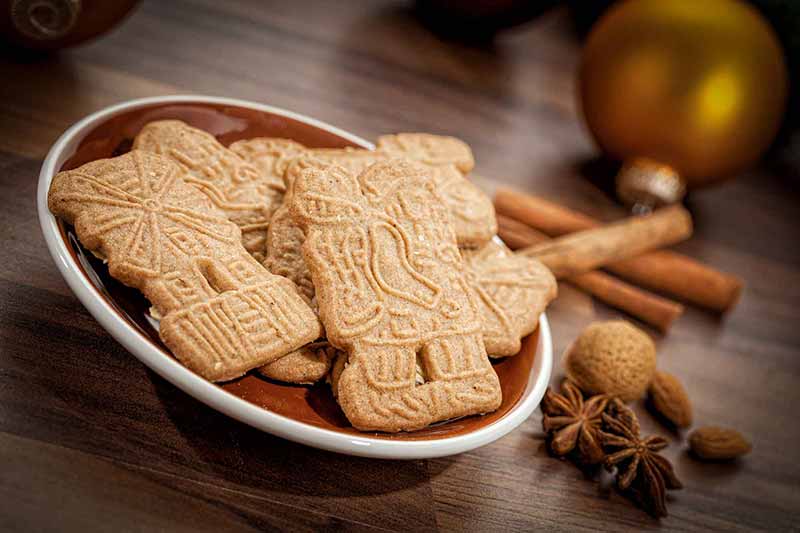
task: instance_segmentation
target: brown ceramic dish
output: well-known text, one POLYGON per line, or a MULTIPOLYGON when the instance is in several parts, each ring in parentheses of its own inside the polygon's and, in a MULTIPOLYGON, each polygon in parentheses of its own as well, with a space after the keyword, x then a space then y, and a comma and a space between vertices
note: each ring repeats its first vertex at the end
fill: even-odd
POLYGON ((488 443, 505 434, 527 418, 540 401, 549 378, 552 364, 552 350, 546 317, 542 317, 539 331, 525 340, 520 354, 494 363, 503 389, 503 403, 497 411, 483 416, 474 416, 436 425, 417 432, 396 434, 362 433, 350 427, 325 384, 321 383, 311 387, 293 386, 270 381, 252 374, 220 386, 205 381, 177 363, 159 340, 156 321, 149 316, 149 304, 138 291, 124 286, 110 277, 105 265, 80 246, 71 227, 54 218, 47 210, 47 191, 53 175, 60 170, 72 169, 92 160, 119 155, 128 151, 136 134, 148 122, 161 119, 179 119, 210 132, 226 145, 237 140, 260 136, 285 137, 313 147, 373 146, 364 140, 323 123, 285 111, 247 102, 209 97, 178 96, 146 99, 128 102, 98 112, 79 122, 64 134, 50 151, 41 171, 38 196, 40 222, 51 253, 70 287, 93 315, 118 341, 153 370, 201 401, 239 420, 279 436, 325 449, 358 455, 391 458, 423 458, 458 453, 488 443))

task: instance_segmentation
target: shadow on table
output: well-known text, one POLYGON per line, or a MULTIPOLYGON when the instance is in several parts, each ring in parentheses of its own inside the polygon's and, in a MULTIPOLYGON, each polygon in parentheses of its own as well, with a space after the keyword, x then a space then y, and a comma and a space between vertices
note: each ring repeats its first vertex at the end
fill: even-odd
POLYGON ((703 491, 709 491, 735 483, 745 467, 745 463, 741 460, 723 461, 704 461, 696 457, 687 449, 677 455, 673 463, 674 467, 684 484, 690 487, 698 480, 702 480, 703 491))
POLYGON ((213 470, 213 474, 231 482, 263 490, 269 490, 309 496, 366 496, 406 490, 427 482, 448 468, 451 462, 397 461, 372 459, 348 456, 316 449, 275 437, 237 421, 199 402, 152 372, 148 371, 155 390, 168 416, 202 464, 197 468, 213 470))

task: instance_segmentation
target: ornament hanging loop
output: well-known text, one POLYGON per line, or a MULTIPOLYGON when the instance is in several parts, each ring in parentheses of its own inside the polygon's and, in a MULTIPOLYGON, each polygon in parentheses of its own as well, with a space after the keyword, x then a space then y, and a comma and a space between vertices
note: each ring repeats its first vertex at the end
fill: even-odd
POLYGON ((638 213, 645 213, 662 206, 680 202, 686 194, 686 182, 674 168, 645 157, 636 157, 626 161, 617 176, 616 181, 616 191, 619 199, 638 213))

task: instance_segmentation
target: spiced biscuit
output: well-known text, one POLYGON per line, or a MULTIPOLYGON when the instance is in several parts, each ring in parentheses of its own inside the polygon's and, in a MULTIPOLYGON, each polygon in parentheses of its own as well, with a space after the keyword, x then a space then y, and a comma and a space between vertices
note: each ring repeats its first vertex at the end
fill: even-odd
POLYGON ((346 416, 356 429, 392 432, 419 429, 437 421, 496 410, 502 398, 499 381, 485 352, 475 295, 464 277, 462 260, 445 203, 425 168, 404 160, 386 160, 370 166, 357 179, 335 164, 322 169, 312 166, 299 173, 294 184, 289 212, 306 231, 303 253, 314 283, 321 318, 330 343, 348 353, 347 363, 338 380, 337 398, 346 416), (416 365, 419 358, 426 382, 416 385, 416 365))
MULTIPOLYGON (((267 246, 268 251, 263 265, 273 273, 286 277, 295 283, 301 293, 316 310, 314 286, 301 251, 305 236, 303 229, 293 221, 289 209, 291 203, 293 186, 296 175, 304 169, 314 166, 321 169, 328 165, 317 159, 301 157, 292 159, 288 158, 273 162, 273 168, 283 164, 284 179, 286 190, 283 203, 273 215, 268 229, 267 246)), ((261 373, 273 379, 293 383, 307 383, 315 376, 324 377, 330 369, 334 359, 321 357, 316 351, 300 349, 260 369, 261 373), (299 375, 303 381, 297 381, 299 375)), ((342 149, 356 159, 369 152, 362 150, 342 149)), ((266 154, 264 143, 260 142, 250 146, 251 151, 254 145, 259 148, 261 154, 266 154)))
POLYGON ((263 256, 269 219, 280 203, 284 190, 283 180, 269 173, 262 173, 255 166, 221 144, 209 133, 177 120, 162 120, 148 123, 135 138, 133 148, 148 151, 169 157, 184 170, 186 181, 200 190, 232 221, 241 228, 243 246, 261 262, 263 256))
POLYGON ((229 149, 256 167, 263 176, 269 176, 273 179, 282 183, 286 162, 295 156, 304 154, 308 149, 303 145, 291 139, 261 137, 237 141, 229 145, 229 149))
MULTIPOLYGON (((335 350, 334 354, 330 361, 330 368, 326 377, 326 381, 330 385, 334 398, 338 398, 338 384, 341 373, 344 369, 347 361, 347 354, 339 350, 335 350)), ((419 358, 417 358, 415 369, 415 384, 418 385, 424 384, 427 380, 427 376, 419 358)))
POLYGON ((331 388, 332 393, 334 397, 338 402, 338 388, 339 380, 347 362, 347 353, 337 350, 336 354, 333 359, 329 373, 326 379, 331 388))
MULTIPOLYGON (((258 372, 269 378, 290 383, 305 384, 314 383, 327 375, 331 365, 333 349, 325 343, 314 342, 291 352, 281 358, 259 368, 258 372)), ((290 156, 298 154, 305 150, 304 146, 290 139, 272 138, 260 138, 254 140, 238 141, 230 145, 229 149, 238 154, 257 168, 262 177, 268 176, 281 181, 284 170, 283 164, 290 156)), ((292 276, 294 269, 276 266, 272 268, 265 264, 273 274, 280 275, 297 282, 301 293, 310 303, 313 296, 313 285, 309 293, 309 288, 303 284, 306 280, 301 277, 292 276)), ((301 240, 295 246, 297 260, 302 261, 300 250, 301 240)), ((288 257, 284 255, 283 259, 291 264, 288 257)), ((277 212, 272 215, 272 221, 276 218, 277 212)), ((295 231, 301 231, 295 226, 295 231)))
POLYGON ((299 384, 312 384, 324 378, 329 373, 332 363, 338 352, 326 341, 311 343, 292 352, 269 364, 259 368, 257 372, 269 378, 280 381, 299 384))
POLYGON ((53 178, 48 197, 49 208, 57 216, 72 224, 83 246, 105 258, 111 275, 125 284, 140 290, 161 316, 160 337, 178 360, 191 370, 211 381, 229 380, 277 359, 319 337, 322 330, 315 313, 302 299, 290 281, 270 273, 249 255, 241 243, 241 232, 207 196, 186 182, 182 168, 161 155, 135 150, 123 156, 90 162, 77 169, 59 173, 53 178))
POLYGON ((305 148, 293 141, 277 138, 260 138, 238 141, 230 147, 241 156, 276 177, 281 177, 293 159, 299 157, 311 157, 341 166, 356 175, 376 162, 392 158, 408 158, 429 168, 429 176, 436 184, 445 200, 452 215, 452 221, 459 245, 467 247, 478 247, 489 241, 498 230, 492 200, 464 176, 474 168, 474 157, 468 145, 456 138, 422 133, 402 133, 392 135, 385 135, 378 138, 375 150, 348 147, 344 148, 305 148))
MULTIPOLYGON (((337 163, 355 176, 374 163, 385 160, 392 155, 405 155, 426 165, 432 180, 441 194, 445 197, 460 246, 471 247, 479 246, 489 241, 496 232, 497 226, 491 201, 485 194, 463 176, 474 164, 469 147, 458 139, 422 134, 399 134, 380 137, 375 151, 354 148, 332 149, 309 149, 299 156, 296 149, 286 150, 282 156, 275 155, 262 157, 262 159, 272 158, 271 168, 282 171, 286 187, 289 192, 292 178, 292 161, 315 160, 325 163, 337 163)), ((309 298, 313 298, 313 289, 307 269, 298 250, 304 239, 302 230, 298 229, 287 214, 289 201, 285 198, 282 206, 275 211, 268 230, 264 264, 272 272, 287 277, 296 283, 302 292, 309 298)), ((269 139, 253 139, 238 142, 240 153, 257 154, 259 147, 278 145, 277 141, 269 144, 269 139)))
MULTIPOLYGON (((356 175, 374 163, 395 156, 406 156, 429 167, 431 178, 447 199, 460 245, 474 246, 488 240, 497 231, 491 200, 463 176, 474 167, 474 159, 468 146, 456 138, 425 134, 405 133, 380 137, 375 151, 356 148, 306 148, 293 140, 278 138, 258 138, 236 141, 229 148, 254 165, 264 174, 283 178, 286 189, 283 204, 273 213, 267 232, 267 243, 263 264, 272 273, 286 277, 294 282, 310 303, 314 297, 314 287, 301 252, 301 246, 305 238, 303 230, 295 224, 289 214, 291 187, 295 172, 291 170, 293 162, 307 165, 309 161, 334 162, 356 175)), ((290 357, 296 366, 308 369, 320 369, 319 360, 313 352, 299 351, 290 357)), ((276 363, 264 370, 271 378, 292 383, 296 373, 287 372, 288 362, 276 363)))
MULTIPOLYGON (((463 250, 466 278, 478 295, 479 310, 483 324, 482 333, 487 352, 490 357, 503 357, 517 354, 521 348, 521 339, 537 329, 539 317, 549 302, 556 297, 557 285, 551 273, 535 259, 515 255, 501 242, 494 239, 478 250, 463 250)), ((332 361, 328 378, 334 397, 338 395, 338 381, 347 359, 347 355, 339 351, 332 361)), ((416 383, 425 382, 424 370, 417 361, 416 370, 416 383)))
POLYGON ((302 227, 295 222, 290 212, 290 207, 293 195, 293 186, 296 175, 304 169, 311 166, 322 167, 327 166, 324 162, 311 158, 295 158, 284 172, 284 179, 286 190, 283 203, 275 212, 272 218, 267 232, 266 251, 263 265, 274 274, 283 276, 293 281, 303 295, 310 303, 313 299, 315 292, 312 280, 301 251, 302 245, 305 240, 305 232, 302 227))
POLYGON ((459 246, 471 248, 479 247, 491 240, 498 230, 493 204, 490 198, 465 177, 474 167, 474 158, 471 150, 467 144, 457 138, 420 133, 400 133, 378 137, 376 145, 376 152, 392 158, 407 158, 422 164, 430 169, 431 176, 448 205, 459 246))
POLYGON ((376 150, 395 158, 408 158, 419 162, 431 167, 437 167, 453 165, 464 175, 473 170, 475 164, 473 155, 469 145, 457 138, 448 136, 442 136, 424 133, 400 133, 389 135, 384 135, 379 137, 376 144, 376 150))
MULTIPOLYGON (((294 223, 289 212, 294 178, 299 170, 315 164, 324 165, 314 160, 300 158, 293 162, 290 171, 285 172, 284 177, 286 188, 284 202, 274 214, 268 230, 268 253, 263 265, 273 273, 286 277, 295 283, 301 293, 316 311, 316 303, 314 299, 314 286, 302 255, 301 248, 305 238, 305 234, 301 227, 294 223)), ((293 383, 306 383, 319 380, 327 374, 332 364, 332 358, 323 357, 315 350, 300 349, 260 369, 261 373, 273 379, 293 383)))
MULTIPOLYGON (((492 240, 478 250, 464 250, 467 277, 479 296, 480 311, 484 324, 484 340, 487 351, 493 358, 517 354, 521 346, 521 338, 533 332, 538 324, 538 317, 555 294, 556 285, 551 274, 536 259, 516 257, 503 245, 492 240), (506 257, 511 258, 506 261, 498 260, 506 257)), ((301 228, 293 223, 289 211, 294 181, 298 173, 312 166, 323 168, 328 164, 319 159, 295 158, 284 172, 286 191, 284 202, 273 216, 268 232, 268 252, 264 265, 273 273, 287 277, 294 282, 310 302, 314 296, 314 287, 300 250, 306 236, 301 228)), ((358 170, 360 166, 352 161, 371 153, 363 150, 348 150, 348 167, 358 170)), ((299 353, 295 358, 296 364, 305 368, 319 368, 318 359, 311 354, 306 362, 299 353)), ((292 382, 291 374, 281 375, 281 370, 274 370, 269 373, 275 379, 292 382)), ((279 368, 287 368, 282 363, 279 368)))
POLYGON ((482 332, 487 352, 493 357, 512 356, 520 351, 522 338, 531 333, 537 328, 540 315, 557 294, 557 283, 551 272, 535 258, 515 255, 502 243, 491 241, 478 250, 461 250, 464 257, 466 277, 478 296, 479 310, 483 325, 482 332))

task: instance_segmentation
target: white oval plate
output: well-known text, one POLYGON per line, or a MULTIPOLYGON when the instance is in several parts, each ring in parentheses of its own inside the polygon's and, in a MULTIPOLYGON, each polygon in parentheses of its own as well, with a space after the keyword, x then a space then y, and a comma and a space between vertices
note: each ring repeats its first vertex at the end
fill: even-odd
POLYGON ((37 192, 37 207, 41 226, 48 248, 62 275, 77 297, 100 324, 119 342, 149 368, 194 398, 231 417, 261 430, 292 441, 335 452, 366 457, 401 459, 418 459, 445 456, 464 452, 487 444, 505 435, 526 420, 541 401, 551 374, 553 358, 550 328, 545 314, 540 317, 538 345, 527 386, 520 399, 502 418, 468 433, 430 440, 387 439, 353 435, 321 428, 274 413, 246 401, 201 378, 167 355, 131 323, 114 310, 102 296, 96 282, 82 273, 60 233, 56 219, 47 208, 47 196, 52 178, 65 161, 72 155, 85 136, 98 124, 121 113, 156 104, 206 103, 244 108, 289 118, 337 135, 365 148, 375 148, 371 143, 320 121, 278 108, 246 101, 219 97, 174 95, 133 100, 108 107, 92 114, 74 124, 53 145, 42 165, 37 192))

